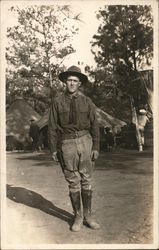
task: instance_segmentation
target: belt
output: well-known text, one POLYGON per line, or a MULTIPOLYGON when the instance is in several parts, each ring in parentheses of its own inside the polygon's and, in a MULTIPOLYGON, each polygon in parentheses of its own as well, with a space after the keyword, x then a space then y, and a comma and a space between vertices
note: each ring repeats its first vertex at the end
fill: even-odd
POLYGON ((60 139, 64 140, 71 139, 75 139, 83 136, 89 133, 89 131, 87 130, 82 130, 80 131, 76 131, 72 133, 64 134, 62 134, 62 138, 60 139))

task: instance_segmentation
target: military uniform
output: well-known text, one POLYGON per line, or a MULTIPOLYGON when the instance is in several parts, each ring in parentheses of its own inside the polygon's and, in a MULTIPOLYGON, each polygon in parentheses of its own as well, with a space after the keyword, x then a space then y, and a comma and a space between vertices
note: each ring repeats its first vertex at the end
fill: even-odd
POLYGON ((83 218, 81 207, 81 197, 82 197, 84 217, 87 217, 87 223, 91 228, 95 229, 99 226, 90 219, 91 202, 92 190, 91 183, 93 167, 91 156, 92 149, 99 151, 99 129, 95 110, 95 106, 89 98, 82 94, 78 92, 74 95, 70 95, 70 94, 66 92, 54 98, 53 102, 51 105, 49 119, 49 135, 50 147, 51 153, 58 151, 60 151, 60 160, 63 170, 65 178, 69 184, 69 188, 70 196, 73 208, 75 215, 75 222, 72 228, 74 232, 80 230, 80 225, 83 218))
POLYGON ((31 123, 29 131, 29 134, 33 141, 32 143, 33 149, 34 150, 39 150, 39 142, 40 130, 37 124, 35 123, 31 123))
POLYGON ((92 163, 91 156, 91 152, 92 148, 98 150, 99 150, 99 129, 95 112, 95 106, 89 98, 85 96, 78 93, 74 98, 73 101, 68 94, 63 94, 55 98, 51 106, 49 120, 49 133, 51 152, 57 151, 57 144, 58 140, 57 136, 60 134, 56 132, 60 132, 61 142, 61 149, 63 156, 65 165, 64 172, 66 179, 69 183, 69 187, 71 192, 80 190, 80 181, 82 181, 82 185, 87 189, 91 189, 92 163), (72 101, 74 103, 72 106, 72 101))

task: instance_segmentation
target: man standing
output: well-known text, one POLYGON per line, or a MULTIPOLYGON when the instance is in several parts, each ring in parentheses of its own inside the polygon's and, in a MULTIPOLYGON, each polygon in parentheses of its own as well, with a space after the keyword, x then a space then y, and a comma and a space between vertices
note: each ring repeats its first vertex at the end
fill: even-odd
POLYGON ((143 151, 144 141, 144 129, 146 125, 146 124, 149 120, 147 116, 147 112, 146 109, 142 108, 141 109, 140 108, 137 116, 138 120, 138 124, 140 137, 138 140, 139 140, 139 151, 141 152, 143 151))
POLYGON ((85 84, 88 80, 86 75, 82 74, 80 68, 72 65, 67 71, 60 74, 59 79, 66 84, 66 88, 65 92, 59 96, 55 97, 50 109, 49 122, 49 132, 50 148, 53 160, 58 161, 57 155, 59 154, 60 161, 66 181, 68 182, 69 188, 69 192, 71 201, 75 216, 73 225, 71 230, 75 232, 79 231, 83 222, 92 229, 97 229, 100 227, 91 217, 91 208, 92 188, 91 183, 93 167, 93 162, 98 158, 99 152, 99 130, 95 110, 95 106, 89 98, 79 93, 79 88, 81 84, 85 84), (60 137, 60 144, 57 142, 60 137))
POLYGON ((30 126, 29 133, 32 143, 33 148, 33 152, 36 152, 42 149, 40 147, 39 145, 39 142, 40 130, 37 124, 36 124, 34 119, 31 119, 30 122, 30 126))
POLYGON ((113 151, 114 143, 114 137, 112 132, 111 132, 109 127, 105 127, 104 129, 105 137, 106 147, 106 149, 109 153, 112 149, 113 151))

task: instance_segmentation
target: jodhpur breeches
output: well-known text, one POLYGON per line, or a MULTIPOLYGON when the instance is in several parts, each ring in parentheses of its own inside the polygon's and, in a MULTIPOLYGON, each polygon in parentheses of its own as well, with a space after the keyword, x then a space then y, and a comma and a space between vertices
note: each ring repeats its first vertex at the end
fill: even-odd
POLYGON ((67 181, 69 185, 69 191, 72 192, 76 192, 81 190, 81 188, 86 190, 90 190, 91 188, 91 180, 92 176, 93 166, 91 159, 92 143, 92 138, 90 134, 86 134, 85 136, 79 137, 75 139, 71 139, 63 140, 62 142, 62 146, 61 146, 63 158, 65 165, 63 170, 65 178, 67 181))

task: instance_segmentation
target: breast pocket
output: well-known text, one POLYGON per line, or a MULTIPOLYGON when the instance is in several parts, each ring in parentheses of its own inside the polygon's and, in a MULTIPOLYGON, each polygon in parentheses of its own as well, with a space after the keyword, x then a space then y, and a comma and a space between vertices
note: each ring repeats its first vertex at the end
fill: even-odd
POLYGON ((80 121, 82 124, 82 125, 86 126, 84 125, 88 125, 89 119, 88 106, 81 106, 79 110, 80 112, 80 121))
POLYGON ((61 126, 66 125, 69 123, 69 110, 66 108, 60 108, 59 111, 59 121, 61 126))

